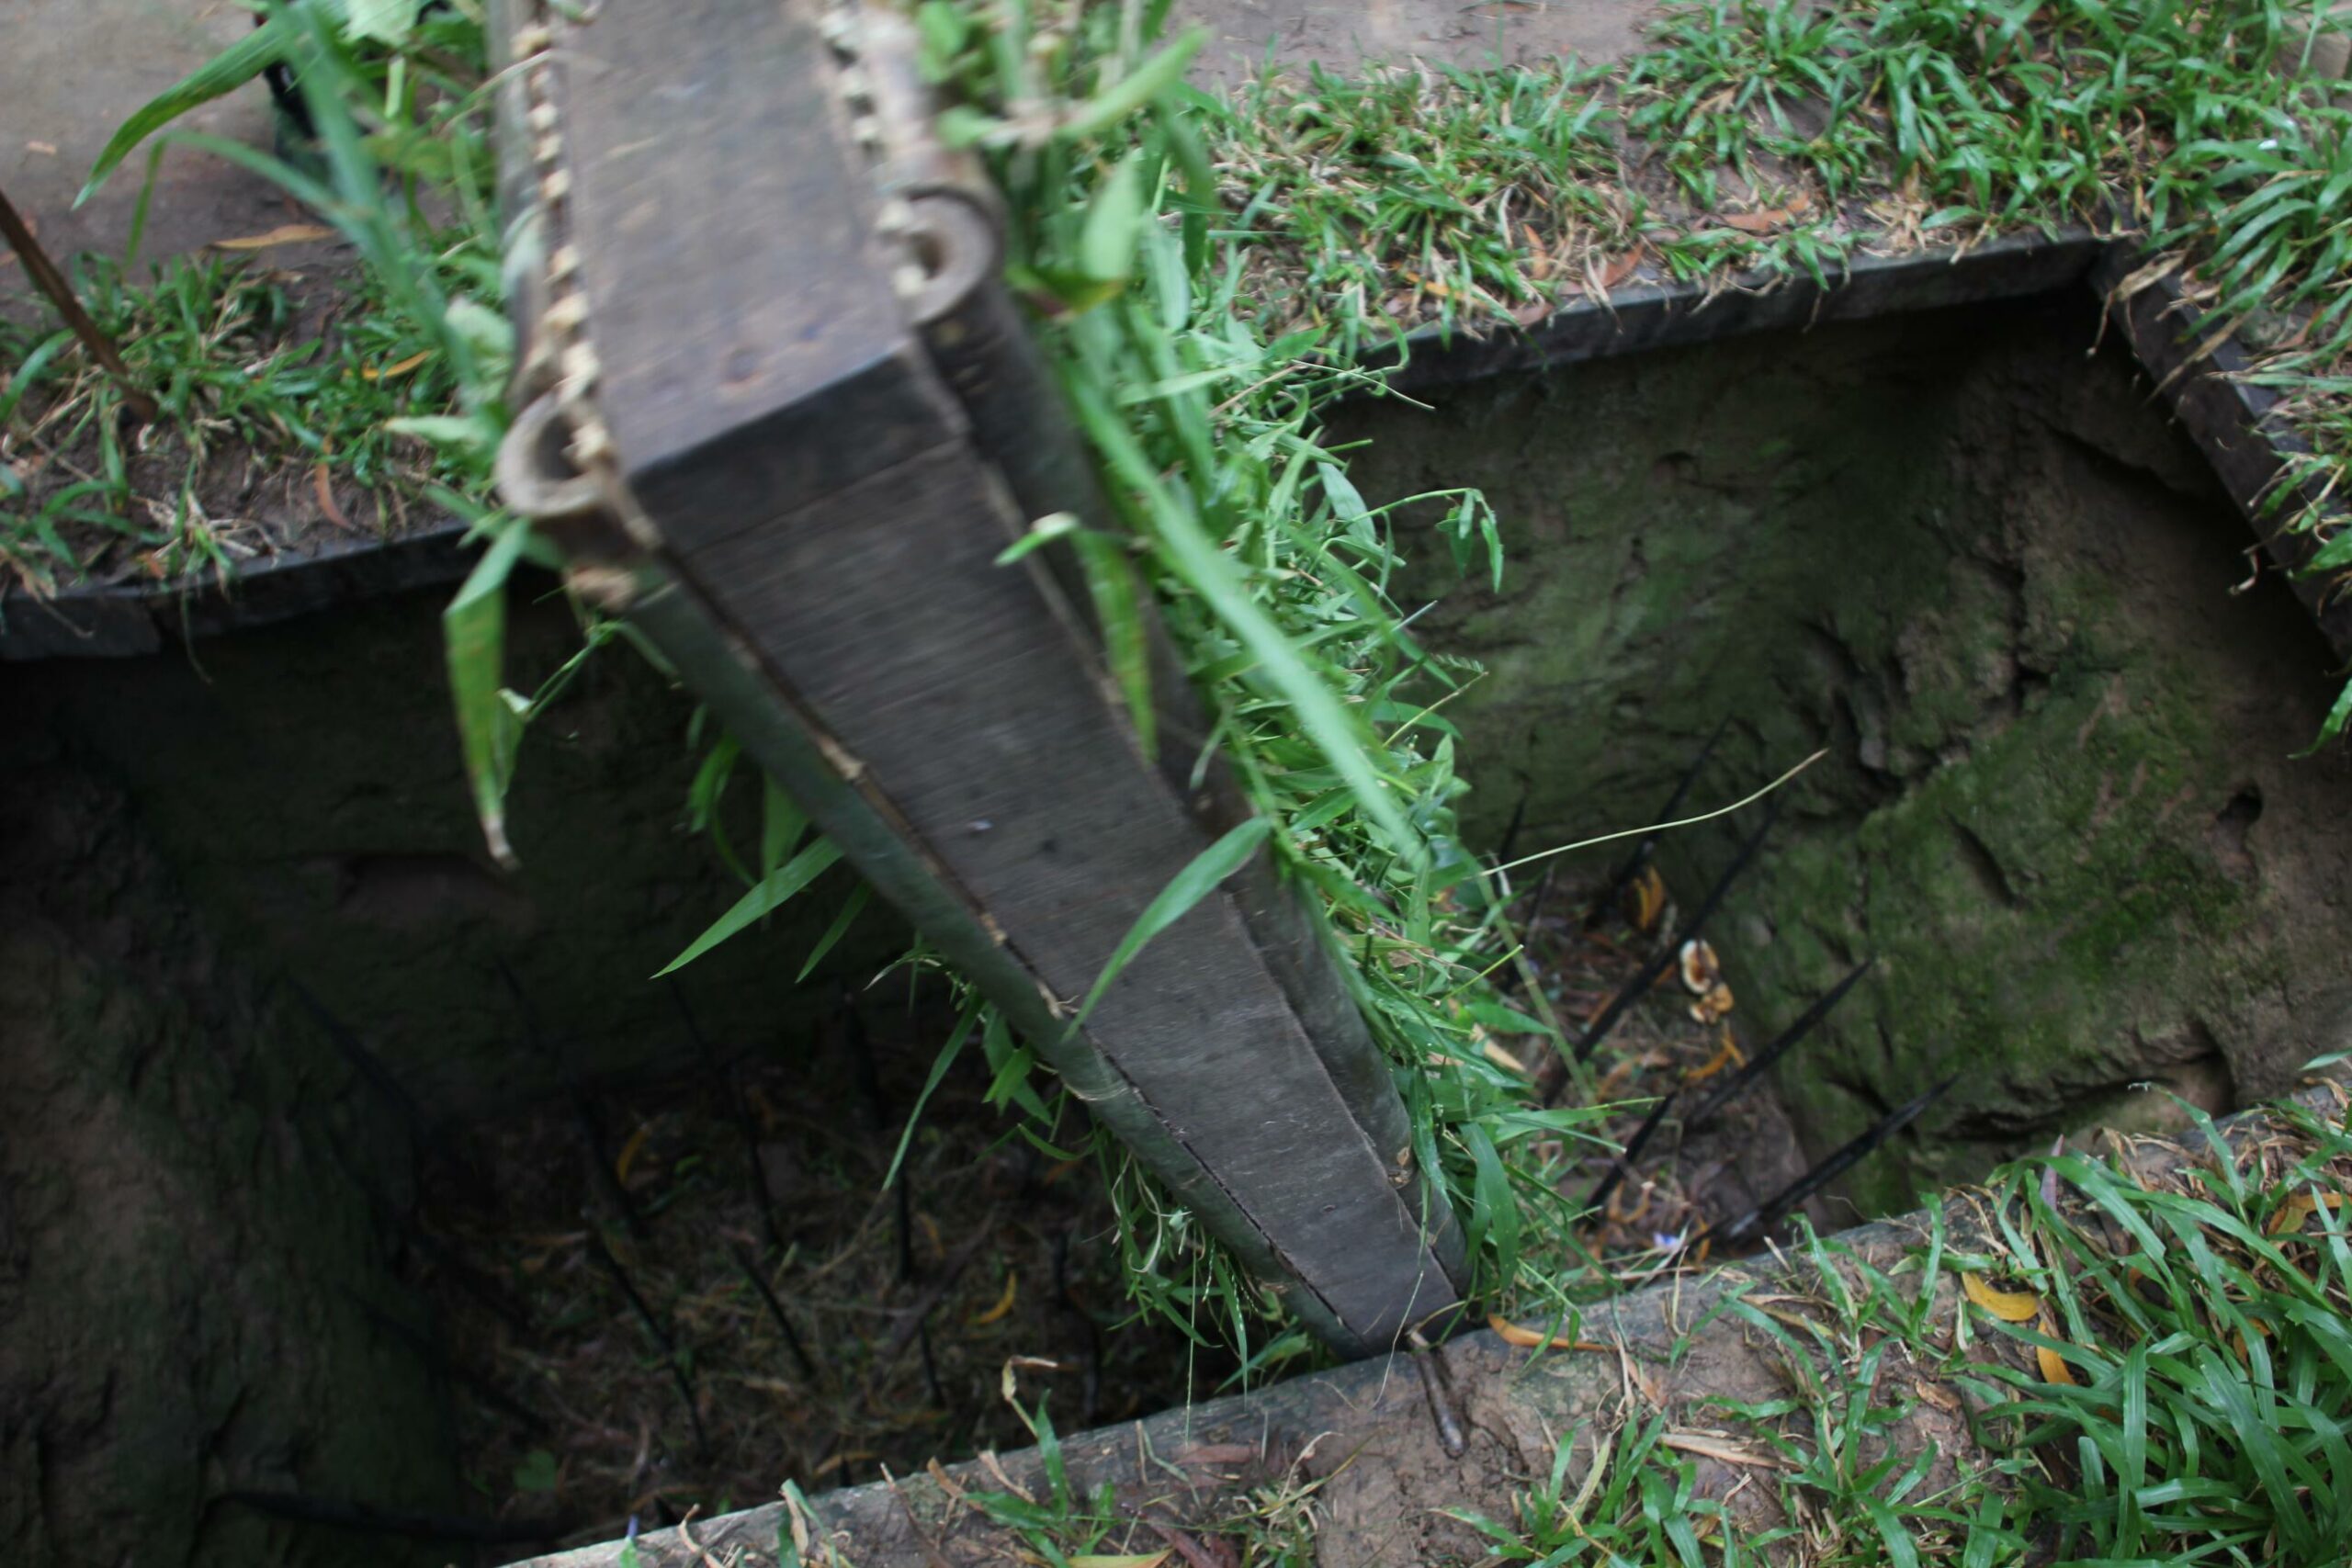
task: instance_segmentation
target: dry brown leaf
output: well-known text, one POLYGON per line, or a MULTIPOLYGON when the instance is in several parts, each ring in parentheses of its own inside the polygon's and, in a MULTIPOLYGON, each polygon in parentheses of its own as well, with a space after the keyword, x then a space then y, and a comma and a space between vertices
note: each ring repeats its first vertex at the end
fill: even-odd
POLYGON ((1216 1466, 1246 1463, 1257 1459, 1259 1450, 1253 1445, 1245 1443, 1217 1443, 1196 1445, 1183 1450, 1175 1456, 1175 1462, 1181 1466, 1216 1466))
POLYGON ((1728 985, 1719 982, 1688 1010, 1691 1018, 1700 1023, 1711 1025, 1724 1018, 1735 1007, 1734 994, 1728 985))
POLYGON ((1964 1271, 1962 1277, 1964 1292, 1972 1302, 2002 1321, 2011 1323, 2025 1322, 2034 1317, 2041 1308, 2040 1297, 2031 1292, 2004 1292, 1994 1287, 1980 1274, 1964 1271))
POLYGON ((1641 246, 1609 259, 1604 263, 1598 262, 1589 265, 1587 288, 1592 293, 1606 294, 1631 276, 1640 265, 1644 252, 1641 246))
POLYGON ((1736 1465, 1780 1469, 1788 1467, 1788 1461, 1775 1455, 1747 1448, 1702 1434, 1668 1431, 1658 1439, 1665 1447, 1736 1465))
POLYGON ((325 516, 337 526, 346 531, 353 531, 355 526, 344 513, 334 498, 328 466, 323 460, 314 466, 313 473, 314 490, 322 510, 325 516))
POLYGON ((1157 1553, 1137 1555, 1128 1554, 1079 1554, 1067 1559, 1072 1568, 1159 1568, 1171 1554, 1170 1550, 1164 1549, 1157 1553))
POLYGON ((1684 943, 1679 954, 1679 972, 1683 986, 1693 997, 1704 997, 1722 981, 1720 962, 1712 945, 1703 939, 1695 939, 1684 943))
POLYGON ((209 242, 208 248, 235 252, 256 251, 282 245, 327 240, 334 237, 334 230, 316 224, 288 224, 256 234, 209 242))
POLYGON ((428 349, 419 352, 391 366, 379 370, 373 367, 363 367, 360 372, 362 379, 378 380, 393 378, 412 371, 430 358, 433 351, 428 349))
POLYGON ((2075 1386, 2077 1381, 2065 1362, 2055 1350, 2047 1346, 2036 1346, 2038 1366, 2045 1382, 2075 1386))
POLYGON ((1961 1400, 1949 1390, 1923 1380, 1914 1380, 1915 1392, 1922 1402, 1947 1413, 1956 1414, 1963 1408, 1961 1400))
MULTIPOLYGON (((2297 1193, 2290 1196, 2266 1224, 2265 1235, 2275 1235, 2300 1230, 2302 1225, 2317 1210, 2319 1203, 2308 1193, 2297 1193)), ((2326 1197, 2326 1206, 2333 1210, 2341 1209, 2346 1200, 2344 1193, 2328 1193, 2326 1197)))
POLYGON ((1810 198, 1801 195, 1784 207, 1749 213, 1714 215, 1717 221, 1744 233, 1758 235, 1771 233, 1790 223, 1809 216, 1813 208, 1810 198))

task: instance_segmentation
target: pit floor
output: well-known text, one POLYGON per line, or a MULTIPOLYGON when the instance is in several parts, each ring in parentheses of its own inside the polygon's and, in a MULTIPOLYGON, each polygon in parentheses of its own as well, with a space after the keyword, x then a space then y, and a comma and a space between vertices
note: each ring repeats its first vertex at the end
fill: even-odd
MULTIPOLYGON (((1094 1162, 1045 1151, 983 1100, 989 1077, 975 1048, 958 1059, 922 1114, 898 1188, 882 1185, 911 1107, 952 1025, 940 986, 898 974, 846 1002, 824 1048, 789 1061, 711 1042, 711 1066, 693 1078, 650 1089, 592 1090, 465 1130, 425 1181, 407 1269, 435 1311, 429 1335, 388 1325, 446 1390, 459 1470, 483 1511, 505 1520, 548 1520, 553 1540, 578 1544, 769 1501, 787 1476, 813 1493, 1031 1442, 1001 1392, 1009 1366, 1065 1431, 1114 1425, 1235 1388, 1238 1362, 1125 1299, 1117 1220, 1094 1162), (806 1364, 745 1272, 747 1262, 774 1293, 806 1364)), ((1683 1245, 1777 1192, 1805 1168, 1793 1125, 1762 1084, 1699 1129, 1668 1121, 1580 1239, 1629 1285, 1693 1258, 1683 1245)), ((1676 927, 1675 898, 1652 876, 1589 923, 1596 888, 1566 874, 1522 896, 1532 979, 1570 1030, 1599 1012, 1676 927)), ((1592 1096, 1613 1105, 1605 1130, 1622 1144, 1668 1088, 1704 1083, 1744 1060, 1740 1010, 1702 1021, 1698 998, 1671 970, 1599 1047, 1592 1096)), ((1610 1168, 1599 1152, 1573 1166, 1560 1190, 1581 1198, 1610 1168)), ((1529 1036, 1496 1042, 1535 1077, 1548 1048, 1529 1036)), ((1277 1376, 1317 1363, 1306 1349, 1279 1363, 1277 1376)), ((1075 1115, 1055 1138, 1067 1148, 1082 1135, 1075 1115)))

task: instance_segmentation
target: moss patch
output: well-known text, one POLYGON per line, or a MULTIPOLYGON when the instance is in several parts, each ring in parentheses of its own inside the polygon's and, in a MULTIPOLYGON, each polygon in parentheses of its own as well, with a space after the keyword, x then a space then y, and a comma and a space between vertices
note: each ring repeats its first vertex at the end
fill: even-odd
MULTIPOLYGON (((2352 926, 2336 888, 2352 870, 2352 773, 2340 757, 2291 761, 2327 708, 2331 660, 2282 584, 2232 592, 2246 573, 2244 528, 2117 353, 2097 352, 2087 299, 1952 312, 1601 363, 1460 389, 1433 412, 1365 403, 1342 418, 1348 434, 1373 436, 1358 481, 1374 501, 1446 481, 1484 485, 1503 517, 1511 564, 1502 593, 1429 580, 1437 605, 1418 626, 1433 648, 1481 659, 1490 672, 1451 705, 1479 792, 1464 818, 1490 845, 1524 797, 1520 852, 1647 820, 1717 721, 1733 721, 1693 807, 1736 799, 1818 746, 1830 753, 1793 787, 1774 840, 1714 925, 1751 1033, 1777 1028, 1864 955, 1880 962, 1864 987, 1782 1071, 1781 1088, 1820 1153, 1939 1079, 1958 1076, 1949 1098, 1849 1190, 1870 1212, 1902 1207, 1920 1187, 1974 1177, 1998 1156, 2098 1122, 2168 1120, 2131 1086, 2154 1080, 2212 1105, 2271 1092, 2343 1033, 2344 999, 2330 978, 2352 926)), ((1669 836, 1663 857, 1673 883, 1693 900, 1727 860, 1742 828, 1723 821, 1669 836)))

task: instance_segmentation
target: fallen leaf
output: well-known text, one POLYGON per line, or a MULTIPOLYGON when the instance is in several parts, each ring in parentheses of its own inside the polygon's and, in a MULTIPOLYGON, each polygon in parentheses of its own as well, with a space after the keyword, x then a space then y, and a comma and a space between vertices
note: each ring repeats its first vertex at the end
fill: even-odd
POLYGON ((1159 1568, 1171 1554, 1170 1550, 1164 1549, 1157 1553, 1138 1555, 1079 1554, 1067 1559, 1072 1568, 1159 1568))
POLYGON ((40 141, 29 141, 25 144, 28 151, 44 155, 56 156, 59 150, 54 144, 40 141))
POLYGON ((1722 1025, 1719 1048, 1705 1065, 1691 1072, 1685 1079, 1686 1085, 1701 1082, 1731 1066, 1745 1066, 1745 1058, 1737 1044, 1729 1025, 1722 1025))
MULTIPOLYGON (((626 1186, 632 1167, 646 1145, 651 1130, 650 1122, 641 1123, 625 1143, 616 1161, 616 1180, 626 1186)), ((322 464, 318 472, 323 475, 325 467, 322 464)))
POLYGON ((1914 1380, 1915 1392, 1922 1402, 1947 1413, 1956 1414, 1963 1408, 1961 1400, 1949 1390, 1922 1380, 1914 1380))
MULTIPOLYGON (((328 465, 322 461, 314 466, 313 476, 315 492, 322 510, 327 518, 336 525, 346 531, 354 531, 354 525, 342 511, 334 498, 328 465)), ((640 1128, 640 1138, 644 1130, 640 1128)))
POLYGON ((991 1325, 1004 1318, 1014 1305, 1017 1291, 1017 1270, 1009 1270, 1002 1292, 995 1303, 989 1308, 969 1320, 974 1326, 991 1325))
POLYGON ((2075 1385, 2078 1382, 2065 1362, 2055 1350, 2047 1346, 2036 1346, 2038 1366, 2045 1382, 2057 1384, 2075 1385))
POLYGON ((1489 1328, 1507 1343, 1518 1348, 1542 1348, 1603 1352, 1610 1352, 1612 1348, 1607 1345, 1556 1337, 1548 1338, 1541 1332, 1513 1325, 1498 1314, 1488 1317, 1489 1328))
POLYGON ((1739 231, 1753 235, 1769 234, 1790 223, 1810 215, 1812 205, 1810 198, 1801 196, 1785 207, 1745 214, 1716 214, 1716 220, 1739 231))
POLYGON ((1588 268, 1588 289, 1592 292, 1606 294, 1632 276, 1640 265, 1644 253, 1643 248, 1638 246, 1634 250, 1588 268))
POLYGON ((2011 1323, 2025 1322, 2035 1316, 2041 1306, 2040 1298, 2033 1293, 2004 1292, 1994 1287, 1980 1274, 1963 1271, 1962 1281, 1965 1293, 1972 1302, 2002 1321, 2011 1323))
POLYGON ((1628 890, 1632 921, 1638 931, 1647 932, 1655 929, 1666 908, 1667 893, 1662 879, 1654 866, 1645 867, 1628 890))
POLYGON ((1688 1010, 1693 1020, 1702 1024, 1713 1024, 1723 1019, 1733 1010, 1735 1003, 1734 994, 1728 985, 1719 982, 1688 1010))
POLYGON ((1692 1453, 1728 1464, 1766 1468, 1788 1468, 1788 1462, 1777 1456, 1699 1434, 1668 1431, 1659 1438, 1663 1446, 1681 1451, 1692 1453))
POLYGON ((1175 1462, 1181 1466, 1211 1466, 1246 1463, 1257 1459, 1259 1451, 1255 1445, 1244 1443, 1197 1444, 1175 1455, 1175 1462))
POLYGON ((328 240, 334 237, 334 230, 316 224, 288 224, 258 234, 209 242, 209 248, 230 251, 256 251, 281 245, 328 240))
POLYGON ((1487 1060, 1521 1077, 1527 1077, 1528 1069, 1522 1059, 1490 1040, 1482 1043, 1482 1053, 1487 1060))
MULTIPOLYGON (((2298 1192, 2290 1196, 2274 1213, 2265 1226, 2265 1235, 2276 1235, 2298 1230, 2317 1211, 2319 1204, 2310 1194, 2298 1192)), ((2341 1209, 2346 1200, 2346 1195, 2341 1193, 2326 1194, 2326 1206, 2332 1209, 2341 1209)))
POLYGON ((373 367, 363 367, 360 372, 362 379, 374 380, 390 379, 412 371, 430 358, 433 351, 428 349, 421 351, 391 366, 379 370, 373 367))

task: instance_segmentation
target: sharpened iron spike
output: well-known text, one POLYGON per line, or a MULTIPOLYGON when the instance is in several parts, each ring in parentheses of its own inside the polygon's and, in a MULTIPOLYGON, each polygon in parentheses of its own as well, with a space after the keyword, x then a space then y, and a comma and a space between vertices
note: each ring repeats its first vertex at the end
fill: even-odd
POLYGON ((693 1429, 698 1454, 707 1455, 710 1446, 691 1381, 674 1343, 592 1223, 588 1227, 587 1250, 627 1300, 666 1362, 683 1399, 693 1429))
MULTIPOLYGON (((1777 795, 1769 803, 1762 821, 1746 840, 1700 906, 1664 948, 1642 967, 1634 979, 1619 990, 1578 1041, 1573 1055, 1578 1064, 1586 1061, 1632 1007, 1653 987, 1677 959, 1682 947, 1696 938, 1738 876, 1748 865, 1776 822, 1781 804, 1777 795)), ((1565 1077, 1544 1101, 1554 1105, 1566 1087, 1565 1077)))
POLYGON ((455 1360, 432 1336, 415 1329, 347 1287, 336 1287, 374 1326, 417 1356, 426 1367, 506 1415, 533 1436, 543 1436, 550 1429, 545 1417, 505 1392, 489 1379, 455 1360))
POLYGON ((747 1185, 761 1222, 763 1235, 771 1252, 780 1255, 786 1250, 776 1216, 775 1201, 761 1156, 759 1136, 742 1093, 740 1078, 731 1062, 722 1062, 699 1027, 681 984, 673 977, 669 981, 671 995, 701 1064, 726 1099, 748 1162, 747 1185))
POLYGON ((1957 1074, 1883 1117, 1766 1203, 1748 1212, 1722 1233, 1728 1243, 1740 1241, 1756 1232, 1770 1229, 1800 1204, 1876 1150, 1888 1138, 1920 1115, 1959 1080, 1957 1074))
POLYGON ((751 1283, 776 1325, 793 1359, 813 1388, 821 1388, 825 1384, 809 1353, 772 1288, 749 1254, 739 1243, 730 1247, 731 1255, 739 1269, 751 1283))
POLYGON ((1875 958, 1865 959, 1814 1003, 1754 1058, 1732 1073, 1684 1119, 1687 1126, 1698 1126, 1721 1111, 1812 1032, 1874 964, 1875 958))
MULTIPOLYGON (((1599 896, 1589 905, 1583 922, 1588 931, 1599 923, 1610 908, 1613 907, 1655 852, 1660 835, 1656 829, 1641 837, 1599 896)), ((1657 818, 1660 822, 1674 821, 1731 720, 1728 716, 1720 721, 1679 779, 1657 818)))
POLYGON ((1676 1100, 1679 1090, 1670 1090, 1662 1096, 1620 1154, 1611 1160, 1608 1169, 1596 1184, 1585 1201, 1583 1212, 1588 1214, 1599 1213, 1622 1179, 1628 1174, 1676 1100))

